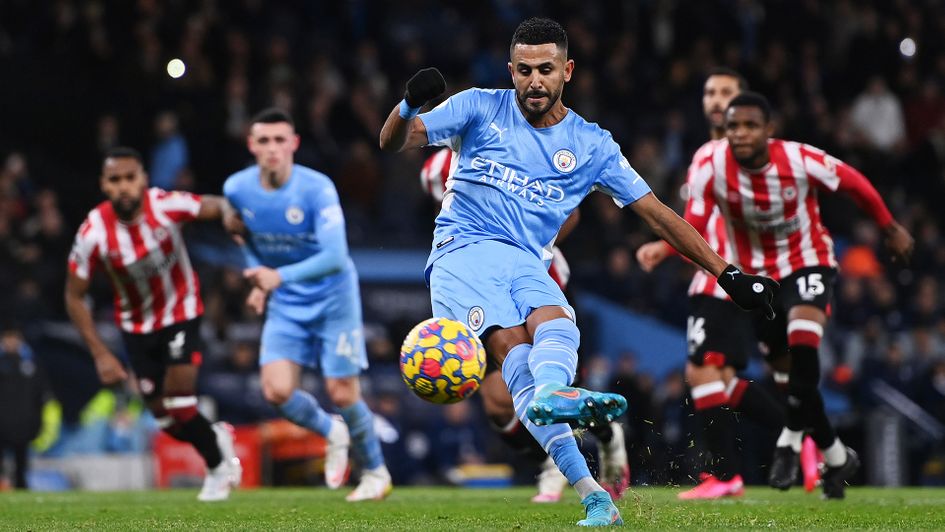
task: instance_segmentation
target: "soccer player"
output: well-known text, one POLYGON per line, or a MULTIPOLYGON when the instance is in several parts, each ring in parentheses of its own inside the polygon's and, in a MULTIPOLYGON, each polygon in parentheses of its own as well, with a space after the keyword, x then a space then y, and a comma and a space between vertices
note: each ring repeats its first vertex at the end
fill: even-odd
POLYGON ((769 360, 790 356, 786 425, 779 436, 768 482, 778 489, 788 489, 796 480, 803 435, 809 429, 827 464, 822 478, 824 499, 844 498, 845 484, 860 466, 857 454, 840 441, 824 410, 823 400, 818 389, 820 373, 818 353, 827 317, 837 265, 831 237, 821 222, 817 197, 819 192, 845 192, 874 219, 886 235, 886 245, 896 260, 906 261, 913 249, 913 238, 894 220, 879 194, 859 171, 812 146, 773 138, 768 100, 756 93, 744 92, 730 101, 725 117, 725 138, 695 162, 690 184, 692 224, 704 232, 716 207, 723 218, 735 263, 747 271, 782 281, 774 302, 779 314, 776 321, 759 321, 756 326, 760 339, 770 348, 769 360))
POLYGON ((208 473, 198 497, 201 501, 225 500, 241 480, 242 467, 234 452, 232 435, 226 423, 211 424, 197 409, 195 386, 203 348, 199 332, 203 305, 200 295, 198 278, 191 264, 181 232, 181 225, 192 220, 220 220, 227 206, 222 197, 149 188, 140 153, 130 148, 115 147, 106 154, 99 184, 107 199, 92 209, 78 230, 68 261, 68 275, 65 290, 66 309, 92 354, 99 378, 107 386, 128 378, 125 368, 97 334, 91 312, 84 302, 94 270, 102 269, 107 273, 114 290, 115 319, 122 332, 123 339, 142 394, 162 429, 174 438, 192 444, 206 462, 208 473))
MULTIPOLYGON (((695 411, 699 413, 707 448, 711 456, 710 470, 696 487, 679 494, 680 499, 711 499, 742 495, 744 491, 735 446, 735 420, 732 411, 743 413, 763 426, 778 430, 784 426, 785 416, 783 409, 767 391, 756 383, 738 378, 736 373, 747 366, 752 324, 750 315, 740 310, 704 270, 696 270, 689 288, 691 314, 687 321, 687 335, 689 354, 685 370, 695 411)), ((697 163, 724 140, 725 110, 732 99, 747 88, 747 83, 741 75, 731 69, 719 68, 712 71, 705 81, 702 100, 704 113, 710 127, 710 139, 694 155, 687 177, 687 184, 691 184, 698 170, 697 163)), ((729 246, 724 221, 716 207, 711 214, 702 235, 713 249, 728 261, 735 259, 729 246)), ((637 259, 644 271, 650 271, 675 251, 664 240, 642 245, 637 252, 637 259)), ((690 197, 684 218, 692 221, 692 201, 690 197)))
POLYGON ((350 445, 363 468, 360 483, 346 498, 350 502, 383 499, 391 492, 391 481, 373 425, 373 414, 361 397, 359 375, 368 365, 363 338, 358 276, 348 253, 344 219, 335 187, 326 175, 292 163, 300 142, 290 115, 278 109, 263 110, 253 119, 247 142, 258 163, 227 178, 223 193, 241 219, 228 218, 230 229, 240 230, 240 221, 246 230, 244 251, 250 266, 243 273, 253 286, 246 302, 259 314, 266 313, 260 348, 261 379, 264 396, 288 420, 324 436, 328 443, 325 474, 328 487, 336 490, 344 483, 350 445), (311 394, 299 388, 302 367, 320 368, 330 401, 337 407, 342 419, 329 415, 311 394))
MULTIPOLYGON (((558 502, 567 483, 567 479, 560 473, 553 461, 527 432, 516 416, 511 397, 491 357, 487 372, 480 388, 484 409, 493 427, 510 447, 541 461, 541 469, 537 481, 539 493, 532 497, 532 502, 543 503, 558 502)), ((601 464, 599 475, 601 485, 615 500, 621 498, 629 485, 630 475, 623 430, 619 422, 614 421, 608 424, 596 425, 589 430, 598 438, 601 464)), ((437 211, 444 197, 455 167, 453 162, 458 160, 457 154, 448 148, 442 148, 427 158, 421 170, 421 188, 437 202, 437 211)), ((558 247, 554 245, 548 273, 562 291, 566 293, 570 272, 569 265, 558 247)), ((579 210, 575 209, 567 218, 558 234, 558 241, 566 238, 577 224, 579 219, 579 210)))
POLYGON ((445 81, 437 69, 425 68, 408 80, 404 101, 389 114, 380 134, 380 148, 395 151, 432 144, 447 145, 459 153, 457 168, 437 219, 432 250, 425 273, 429 283, 434 314, 464 321, 483 338, 492 356, 498 358, 519 419, 547 451, 581 497, 587 515, 579 525, 599 526, 623 523, 609 495, 592 477, 566 422, 588 425, 609 422, 627 409, 624 397, 571 387, 576 366, 579 335, 571 306, 547 273, 550 250, 565 218, 591 190, 602 190, 622 206, 628 205, 658 233, 686 256, 715 275, 737 303, 747 308, 769 307, 776 283, 768 278, 743 274, 712 251, 693 228, 657 199, 622 154, 610 134, 566 108, 560 98, 565 83, 571 79, 575 63, 567 57, 567 37, 561 25, 549 19, 533 18, 520 24, 512 38, 509 67, 514 90, 471 89, 457 93, 430 112, 417 116, 423 104, 445 92, 445 81))

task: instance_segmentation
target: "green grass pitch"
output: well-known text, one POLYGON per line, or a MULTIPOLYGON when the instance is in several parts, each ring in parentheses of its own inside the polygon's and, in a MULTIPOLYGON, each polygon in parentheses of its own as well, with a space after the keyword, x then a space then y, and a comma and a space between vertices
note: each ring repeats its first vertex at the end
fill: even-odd
MULTIPOLYGON (((352 504, 344 502, 345 490, 307 489, 264 489, 236 491, 228 502, 198 503, 195 490, 102 493, 40 493, 14 492, 0 493, 0 529, 5 530, 216 530, 432 530, 569 530, 584 513, 573 493, 557 504, 539 505, 527 502, 533 491, 529 488, 497 489, 413 488, 401 487, 384 502, 352 504)), ((678 502, 675 498, 676 490, 665 488, 636 488, 618 503, 628 529, 809 529, 945 530, 945 489, 896 489, 850 488, 846 501, 820 501, 817 493, 805 494, 801 488, 785 493, 754 486, 740 499, 715 502, 678 502)))

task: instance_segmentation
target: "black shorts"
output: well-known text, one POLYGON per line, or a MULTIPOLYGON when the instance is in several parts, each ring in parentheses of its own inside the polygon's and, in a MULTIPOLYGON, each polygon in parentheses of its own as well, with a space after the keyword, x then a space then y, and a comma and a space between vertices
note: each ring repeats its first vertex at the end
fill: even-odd
POLYGON ((200 335, 200 325, 201 317, 190 320, 174 324, 153 332, 143 334, 123 333, 123 340, 133 368, 137 376, 140 390, 145 399, 160 397, 162 393, 166 366, 187 364, 197 366, 201 364, 204 345, 200 335))
POLYGON ((787 331, 787 317, 792 307, 803 305, 814 306, 829 314, 837 272, 835 268, 824 266, 800 268, 780 281, 780 288, 773 303, 776 316, 774 320, 768 320, 759 312, 753 313, 758 339, 767 349, 766 357, 771 360, 787 355, 788 342, 787 331))
POLYGON ((739 370, 745 369, 748 363, 752 334, 752 315, 740 309, 733 302, 706 295, 697 295, 690 298, 691 311, 687 321, 688 360, 696 366, 710 365, 729 366, 739 370))

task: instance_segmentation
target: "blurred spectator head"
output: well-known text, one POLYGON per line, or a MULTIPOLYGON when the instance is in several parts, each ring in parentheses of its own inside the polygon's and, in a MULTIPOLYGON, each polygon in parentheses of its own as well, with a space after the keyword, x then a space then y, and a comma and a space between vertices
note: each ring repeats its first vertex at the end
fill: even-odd
POLYGON ((179 121, 176 113, 169 111, 162 111, 155 117, 154 127, 155 135, 160 139, 166 139, 178 134, 179 128, 179 121))

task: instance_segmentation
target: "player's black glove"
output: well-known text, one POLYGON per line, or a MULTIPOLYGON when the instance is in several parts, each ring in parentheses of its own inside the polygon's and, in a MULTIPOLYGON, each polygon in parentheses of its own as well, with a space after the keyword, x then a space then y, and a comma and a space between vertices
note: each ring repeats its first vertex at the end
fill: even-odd
POLYGON ((421 69, 412 77, 408 81, 406 85, 406 90, 404 98, 409 107, 416 109, 422 106, 430 100, 444 93, 446 89, 446 83, 442 74, 434 67, 421 69))
POLYGON ((729 264, 718 277, 718 283, 738 306, 745 310, 763 309, 768 320, 774 320, 775 312, 772 306, 772 302, 776 291, 779 287, 779 283, 768 277, 744 274, 736 266, 729 264))

